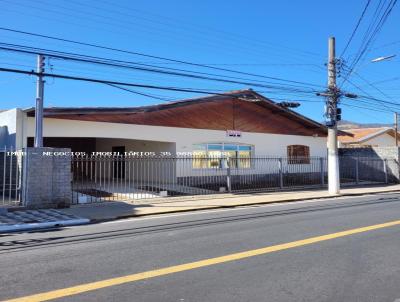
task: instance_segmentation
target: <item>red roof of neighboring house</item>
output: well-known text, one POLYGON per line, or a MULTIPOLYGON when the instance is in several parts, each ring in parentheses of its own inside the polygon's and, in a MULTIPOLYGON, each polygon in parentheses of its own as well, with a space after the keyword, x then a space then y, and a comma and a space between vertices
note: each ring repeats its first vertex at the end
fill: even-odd
POLYGON ((363 128, 345 129, 344 132, 346 132, 352 135, 353 136, 340 136, 339 135, 338 140, 343 143, 360 143, 368 140, 375 137, 386 133, 394 137, 394 129, 389 127, 379 127, 377 128, 363 128))

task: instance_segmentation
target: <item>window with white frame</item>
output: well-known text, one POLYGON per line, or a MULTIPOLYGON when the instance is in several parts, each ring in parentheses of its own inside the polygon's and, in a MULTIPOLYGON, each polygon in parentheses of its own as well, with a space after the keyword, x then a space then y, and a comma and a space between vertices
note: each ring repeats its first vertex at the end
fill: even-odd
POLYGON ((224 162, 227 157, 232 168, 243 168, 241 169, 251 168, 251 157, 254 147, 250 145, 241 144, 223 143, 209 143, 207 144, 197 144, 193 146, 193 168, 197 169, 206 168, 224 168, 224 162))

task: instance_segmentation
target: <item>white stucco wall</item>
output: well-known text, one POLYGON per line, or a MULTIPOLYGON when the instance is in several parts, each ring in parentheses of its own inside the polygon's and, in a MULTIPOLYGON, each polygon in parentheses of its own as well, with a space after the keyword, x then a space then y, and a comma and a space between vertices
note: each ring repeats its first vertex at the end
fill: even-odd
MULTIPOLYGON (((311 157, 326 157, 326 137, 319 137, 242 132, 242 137, 226 137, 226 131, 181 128, 140 125, 133 125, 118 123, 92 122, 45 118, 44 123, 44 137, 96 137, 96 151, 111 151, 111 146, 125 146, 127 151, 172 152, 170 153, 180 152, 190 154, 193 150, 193 145, 201 143, 235 143, 252 145, 254 149, 253 156, 282 157, 287 157, 287 146, 296 144, 309 146, 311 157)), ((174 180, 176 176, 195 176, 206 175, 207 169, 194 169, 190 162, 179 164, 173 163, 165 165, 158 177, 164 181, 174 180)), ((251 168, 235 173, 252 174, 272 173, 278 171, 278 161, 259 163, 251 168)), ((289 173, 308 172, 318 172, 322 170, 318 160, 313 160, 312 164, 294 165, 283 164, 283 171, 289 173)), ((25 116, 25 121, 20 123, 22 129, 21 134, 23 138, 24 146, 26 146, 27 137, 34 137, 34 118, 25 116)), ((140 175, 140 178, 148 179, 153 177, 154 173, 141 173, 142 166, 130 167, 128 165, 127 169, 138 169, 136 175, 140 175)), ((213 172, 214 176, 219 173, 226 174, 223 170, 213 172)), ((108 167, 104 172, 111 175, 108 167)), ((126 173, 130 174, 126 169, 126 173)))
POLYGON ((19 149, 22 147, 23 143, 23 126, 22 128, 24 117, 24 113, 20 109, 16 108, 4 112, 0 112, 0 125, 1 129, 0 144, 0 148, 5 147, 11 147, 19 149))
MULTIPOLYGON (((326 157, 326 137, 318 137, 242 132, 242 137, 226 137, 226 131, 154 126, 138 125, 133 125, 118 123, 90 122, 45 118, 44 123, 44 137, 97 137, 96 151, 111 151, 111 146, 125 146, 127 152, 132 151, 169 152, 173 153, 180 152, 190 154, 193 150, 193 145, 201 143, 236 143, 252 145, 254 149, 254 156, 287 157, 287 146, 297 144, 309 146, 311 157, 326 157)), ((181 161, 175 165, 171 164, 161 169, 165 179, 166 173, 171 176, 166 178, 174 178, 174 176, 198 176, 207 174, 207 169, 194 169, 191 162, 181 161)), ((251 168, 235 172, 242 174, 257 174, 278 172, 278 161, 271 162, 259 162, 251 168)), ((283 163, 283 170, 288 173, 307 172, 318 172, 322 170, 318 160, 313 160, 310 164, 296 165, 283 163)), ((27 118, 25 125, 25 138, 34 135, 34 118, 27 118)), ((142 178, 152 177, 153 173, 137 173, 142 178)), ((216 171, 214 168, 213 175, 227 173, 222 170, 216 171)), ((135 169, 143 169, 136 166, 135 169)))
POLYGON ((111 152, 113 146, 125 146, 125 151, 127 152, 131 151, 144 152, 153 152, 157 153, 164 152, 169 152, 174 155, 176 151, 176 147, 175 143, 154 141, 125 139, 111 138, 96 138, 96 151, 103 152, 111 152))
MULTIPOLYGON (((242 137, 227 137, 225 131, 182 128, 139 125, 134 125, 115 123, 76 121, 46 118, 44 121, 44 136, 49 137, 88 137, 130 139, 149 141, 167 142, 176 143, 176 152, 191 152, 193 144, 204 143, 238 143, 249 144, 255 146, 255 156, 286 156, 288 145, 298 144, 310 146, 310 156, 326 157, 326 137, 318 137, 256 133, 242 132, 242 137)), ((34 136, 34 118, 28 118, 25 124, 24 137, 24 141, 26 145, 26 137, 30 136, 34 136)))

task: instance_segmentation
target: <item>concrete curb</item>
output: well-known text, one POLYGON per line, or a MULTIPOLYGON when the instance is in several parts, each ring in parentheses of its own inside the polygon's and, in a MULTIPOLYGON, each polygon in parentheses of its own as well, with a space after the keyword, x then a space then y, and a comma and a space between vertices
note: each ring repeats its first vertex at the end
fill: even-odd
POLYGON ((241 207, 260 205, 282 203, 295 202, 302 201, 320 199, 332 198, 336 198, 350 196, 356 196, 373 195, 385 193, 391 193, 400 192, 399 188, 394 190, 382 191, 363 193, 348 193, 340 194, 332 196, 330 195, 326 196, 310 197, 295 199, 288 199, 272 201, 261 202, 247 203, 231 205, 223 205, 207 206, 199 208, 184 209, 178 210, 165 211, 157 213, 155 212, 151 213, 137 214, 129 214, 117 216, 113 218, 99 219, 91 219, 90 222, 92 224, 104 222, 124 219, 129 218, 149 216, 153 216, 178 213, 191 212, 216 209, 232 208, 241 207))
POLYGON ((37 223, 31 223, 17 224, 0 226, 0 234, 3 233, 7 233, 25 231, 52 228, 70 226, 81 225, 90 223, 90 220, 86 218, 81 218, 79 219, 63 220, 57 221, 37 223))

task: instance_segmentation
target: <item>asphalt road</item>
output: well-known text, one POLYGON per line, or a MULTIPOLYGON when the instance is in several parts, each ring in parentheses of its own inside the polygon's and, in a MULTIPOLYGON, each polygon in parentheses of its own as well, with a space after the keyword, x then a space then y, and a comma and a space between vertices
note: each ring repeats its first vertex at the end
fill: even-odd
MULTIPOLYGON (((0 300, 22 297, 62 289, 61 294, 55 301, 184 301, 215 302, 258 301, 400 301, 400 224, 281 250, 249 256, 243 259, 225 261, 198 268, 187 266, 183 271, 157 276, 142 275, 139 281, 123 279, 122 284, 114 285, 105 281, 90 291, 86 285, 83 292, 72 295, 68 288, 83 284, 125 276, 174 266, 300 240, 362 227, 400 220, 400 194, 380 194, 372 196, 321 200, 309 202, 272 205, 125 220, 108 223, 29 233, 0 235, 0 300)), ((35 301, 32 297, 25 301, 35 301)), ((39 296, 38 301, 46 296, 39 296)))

